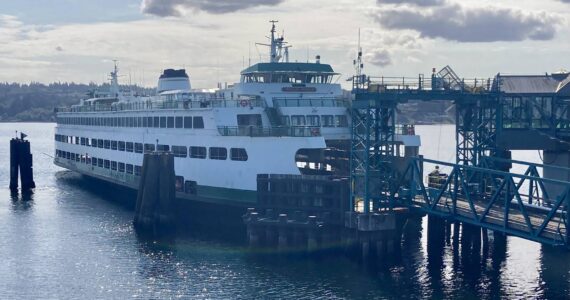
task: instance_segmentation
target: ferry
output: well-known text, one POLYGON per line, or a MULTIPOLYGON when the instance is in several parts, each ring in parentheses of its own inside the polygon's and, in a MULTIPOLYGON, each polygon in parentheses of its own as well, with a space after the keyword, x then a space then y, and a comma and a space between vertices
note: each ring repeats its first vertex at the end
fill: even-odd
MULTIPOLYGON (((349 172, 349 155, 351 132, 350 99, 344 95, 339 80, 340 75, 329 64, 321 63, 319 55, 313 62, 289 62, 289 46, 283 36, 278 36, 273 22, 269 39, 269 61, 251 65, 242 71, 239 82, 214 89, 193 89, 186 70, 166 69, 159 77, 156 96, 142 96, 120 88, 117 64, 110 74, 110 90, 105 92, 95 91, 76 105, 56 109, 55 148, 54 163, 58 166, 95 178, 134 189, 138 188, 144 152, 171 151, 175 158, 175 165, 177 198, 236 207, 250 207, 256 202, 257 174, 316 175, 347 176, 349 172)), ((419 146, 419 138, 404 140, 408 145, 419 146)))

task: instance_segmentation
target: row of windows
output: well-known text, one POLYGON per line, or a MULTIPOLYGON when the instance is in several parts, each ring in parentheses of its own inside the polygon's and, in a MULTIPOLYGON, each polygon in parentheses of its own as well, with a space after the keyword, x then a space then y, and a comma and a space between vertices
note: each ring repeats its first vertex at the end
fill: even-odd
POLYGON ((132 127, 155 128, 189 128, 200 129, 204 128, 204 122, 203 117, 199 116, 192 117, 188 116, 183 117, 179 116, 175 117, 171 116, 155 116, 153 117, 57 117, 57 123, 60 124, 73 125, 96 126, 119 127, 132 127))
MULTIPOLYGON (((138 153, 151 152, 156 150, 159 151, 172 151, 175 157, 185 158, 187 157, 201 159, 206 159, 209 153, 209 158, 215 160, 226 160, 228 157, 228 153, 227 148, 219 147, 210 147, 208 150, 206 147, 198 146, 190 146, 190 147, 174 145, 168 145, 158 144, 155 148, 155 144, 139 143, 119 141, 87 138, 55 134, 55 140, 59 142, 106 149, 138 153)), ((236 161, 248 161, 248 156, 246 150, 243 148, 230 148, 230 159, 236 161)))
POLYGON ((129 174, 133 174, 140 177, 142 171, 142 167, 137 165, 127 164, 120 162, 112 161, 94 157, 91 157, 87 155, 83 155, 60 150, 56 150, 56 157, 61 158, 67 159, 103 168, 121 172, 129 174))
POLYGON ((348 127, 348 120, 346 115, 309 115, 306 116, 302 115, 293 115, 291 116, 282 116, 282 122, 284 125, 299 126, 311 126, 334 127, 348 127))

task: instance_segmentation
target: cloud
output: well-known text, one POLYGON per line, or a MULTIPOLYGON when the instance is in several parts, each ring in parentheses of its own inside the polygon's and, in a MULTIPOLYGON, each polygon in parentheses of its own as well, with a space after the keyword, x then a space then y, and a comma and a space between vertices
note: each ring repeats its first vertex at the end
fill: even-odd
POLYGON ((384 67, 392 64, 392 60, 390 52, 385 49, 374 49, 374 50, 366 52, 364 55, 364 61, 372 64, 376 66, 384 67))
MULTIPOLYGON (((438 6, 442 5, 446 3, 446 0, 377 0, 377 3, 381 5, 382 4, 391 4, 402 5, 407 4, 424 7, 434 6, 438 6)), ((570 1, 570 0, 566 0, 566 1, 570 1)))
POLYGON ((186 12, 191 11, 203 11, 214 14, 222 14, 259 6, 274 6, 279 4, 284 0, 199 0, 142 0, 141 9, 143 13, 163 17, 179 17, 185 15, 186 12))
POLYGON ((417 31, 421 37, 430 38, 442 38, 448 40, 462 42, 485 42, 508 41, 539 40, 552 40, 557 30, 556 26, 562 21, 557 17, 543 12, 531 13, 513 9, 494 7, 466 8, 456 4, 448 4, 427 9, 416 9, 409 7, 381 7, 373 17, 381 25, 387 29, 412 30, 417 31))

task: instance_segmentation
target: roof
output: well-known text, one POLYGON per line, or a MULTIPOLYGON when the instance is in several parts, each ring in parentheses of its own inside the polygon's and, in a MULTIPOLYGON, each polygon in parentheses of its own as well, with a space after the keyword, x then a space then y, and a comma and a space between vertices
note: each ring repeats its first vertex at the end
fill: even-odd
POLYGON ((163 74, 161 74, 160 79, 169 78, 189 78, 187 74, 185 69, 173 70, 175 69, 165 69, 163 72, 163 74))
POLYGON ((546 74, 547 75, 527 75, 523 76, 517 75, 499 75, 501 85, 500 88, 502 92, 509 94, 557 94, 570 95, 570 91, 568 83, 570 78, 567 74, 554 74, 550 75, 546 74))
POLYGON ((241 74, 253 73, 268 72, 299 72, 322 73, 335 73, 331 66, 327 64, 313 63, 300 63, 296 62, 294 63, 259 63, 249 67, 241 72, 241 74))

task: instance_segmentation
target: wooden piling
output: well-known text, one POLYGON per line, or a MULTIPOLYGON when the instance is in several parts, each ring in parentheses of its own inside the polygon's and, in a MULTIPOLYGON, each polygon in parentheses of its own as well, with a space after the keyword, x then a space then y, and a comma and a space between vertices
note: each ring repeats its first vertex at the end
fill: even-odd
POLYGON ((11 139, 10 142, 10 183, 9 188, 13 191, 17 191, 18 187, 19 173, 19 165, 18 160, 19 162, 18 147, 18 140, 16 139, 11 139))
POLYGON ((154 152, 152 153, 145 153, 143 160, 143 164, 136 204, 134 222, 135 228, 151 234, 155 236, 163 236, 173 232, 175 228, 175 214, 176 210, 175 203, 175 186, 174 157, 172 153, 166 152, 154 152))

